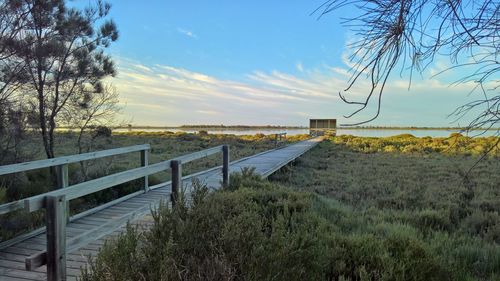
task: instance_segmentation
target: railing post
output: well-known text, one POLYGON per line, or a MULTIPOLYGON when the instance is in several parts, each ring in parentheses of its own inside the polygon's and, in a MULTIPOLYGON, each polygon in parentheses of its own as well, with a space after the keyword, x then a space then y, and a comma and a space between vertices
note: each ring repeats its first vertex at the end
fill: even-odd
POLYGON ((68 186, 69 185, 68 172, 68 164, 57 165, 57 181, 58 189, 64 188, 68 186))
MULTIPOLYGON (((57 185, 58 189, 60 189, 65 188, 69 186, 69 177, 68 164, 64 164, 56 166, 57 180, 57 185)), ((70 216, 70 201, 66 201, 66 212, 68 215, 66 219, 68 223, 69 222, 70 216)))
POLYGON ((55 281, 66 280, 66 204, 65 195, 58 195, 54 196, 45 196, 46 204, 46 224, 47 232, 46 230, 47 242, 47 281, 55 281))
MULTIPOLYGON (((149 162, 149 149, 143 149, 145 150, 141 150, 141 166, 143 167, 148 166, 149 162)), ((148 176, 147 174, 144 178, 144 191, 147 192, 149 191, 149 187, 148 176)))
POLYGON ((223 178, 223 187, 227 187, 229 184, 229 165, 230 159, 229 152, 229 147, 228 145, 224 145, 222 148, 223 152, 223 166, 222 170, 223 178))
POLYGON ((172 206, 175 206, 179 197, 179 190, 182 186, 182 164, 181 160, 172 160, 171 163, 171 171, 172 175, 171 184, 171 198, 172 206))

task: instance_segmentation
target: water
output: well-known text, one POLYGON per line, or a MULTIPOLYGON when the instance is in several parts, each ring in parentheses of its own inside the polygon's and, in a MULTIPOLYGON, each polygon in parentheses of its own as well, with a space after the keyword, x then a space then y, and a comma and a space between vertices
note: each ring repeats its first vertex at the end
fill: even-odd
MULTIPOLYGON (((457 130, 431 129, 352 129, 337 129, 337 135, 350 135, 366 137, 386 137, 404 134, 410 134, 419 137, 423 137, 427 136, 434 137, 447 137, 452 133, 457 133, 457 130)), ((254 135, 258 133, 261 133, 266 135, 286 132, 288 136, 303 134, 309 134, 309 129, 209 129, 205 130, 210 134, 223 134, 246 135, 254 135)), ((197 133, 200 129, 186 129, 171 128, 167 129, 116 129, 115 132, 127 132, 131 131, 134 132, 138 131, 153 132, 169 131, 174 133, 178 132, 197 133)), ((481 135, 484 136, 493 136, 497 134, 496 130, 491 130, 481 135)), ((476 131, 468 136, 475 136, 483 132, 481 131, 476 131)))

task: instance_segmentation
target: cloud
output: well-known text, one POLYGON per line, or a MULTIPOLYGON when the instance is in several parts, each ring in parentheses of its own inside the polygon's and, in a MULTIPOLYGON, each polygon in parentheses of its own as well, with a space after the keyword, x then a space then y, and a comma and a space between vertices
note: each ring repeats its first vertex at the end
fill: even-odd
POLYGON ((126 106, 124 111, 126 116, 133 116, 136 124, 153 125, 175 125, 199 123, 250 124, 300 124, 305 118, 306 112, 314 112, 315 107, 323 107, 328 104, 339 103, 337 91, 343 82, 339 79, 331 78, 335 73, 329 70, 305 71, 301 77, 277 71, 267 72, 257 71, 244 77, 240 80, 229 80, 182 68, 165 65, 146 65, 126 59, 122 58, 117 60, 118 74, 112 81, 119 91, 121 99, 126 106), (152 118, 155 113, 156 117, 152 118))
POLYGON ((197 39, 198 38, 196 34, 193 32, 189 30, 182 28, 177 28, 177 30, 178 32, 191 38, 197 39))
MULTIPOLYGON (((358 107, 346 104, 339 99, 338 93, 346 87, 349 74, 346 67, 331 67, 326 65, 318 68, 306 69, 295 75, 278 71, 255 71, 244 76, 239 80, 230 80, 183 68, 160 64, 146 65, 120 57, 117 61, 119 75, 111 80, 119 92, 122 101, 125 105, 124 114, 127 118, 133 117, 135 123, 139 125, 225 124, 238 124, 261 125, 265 124, 288 125, 307 125, 308 118, 341 118, 358 107)), ((390 125, 429 125, 430 120, 439 120, 439 125, 446 125, 446 113, 450 113, 456 106, 463 104, 470 85, 463 85, 459 89, 450 87, 447 83, 434 79, 413 81, 409 92, 408 83, 405 79, 394 79, 388 83, 384 94, 382 117, 377 120, 377 124, 390 125), (393 116, 408 116, 404 121, 393 116)), ((360 80, 357 84, 345 94, 349 99, 360 101, 365 98, 371 86, 366 80, 360 80)), ((373 104, 368 110, 364 111, 353 119, 339 121, 345 123, 362 121, 369 117, 375 107, 373 104)))
POLYGON ((219 114, 219 112, 211 110, 198 110, 195 112, 202 114, 211 115, 215 115, 219 114))

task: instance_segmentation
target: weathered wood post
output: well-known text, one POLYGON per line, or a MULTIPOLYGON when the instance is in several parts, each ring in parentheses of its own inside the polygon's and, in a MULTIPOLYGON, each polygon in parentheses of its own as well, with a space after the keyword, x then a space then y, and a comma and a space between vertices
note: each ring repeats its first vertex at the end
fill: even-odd
POLYGON ((57 166, 57 181, 58 189, 64 188, 68 186, 69 185, 68 170, 68 164, 62 164, 57 166))
MULTIPOLYGON (((141 166, 144 167, 149 165, 149 149, 145 149, 140 151, 141 155, 141 166)), ((149 191, 149 187, 148 176, 147 174, 144 178, 144 191, 147 192, 149 191)))
POLYGON ((223 145, 222 149, 223 153, 223 166, 222 170, 223 176, 223 187, 228 187, 229 183, 229 165, 230 159, 229 152, 229 146, 227 145, 223 145))
POLYGON ((171 184, 171 198, 172 206, 175 206, 179 197, 179 190, 182 186, 182 161, 180 160, 172 160, 171 163, 171 171, 172 175, 171 184))
MULTIPOLYGON (((57 180, 57 188, 60 189, 65 188, 69 186, 69 179, 68 164, 64 164, 56 166, 57 180)), ((66 201, 66 213, 68 214, 66 218, 67 222, 69 222, 70 216, 70 201, 66 201)))
POLYGON ((57 281, 66 280, 66 216, 67 218, 66 209, 66 204, 65 195, 49 196, 51 195, 45 197, 46 203, 46 221, 47 253, 47 281, 57 281))

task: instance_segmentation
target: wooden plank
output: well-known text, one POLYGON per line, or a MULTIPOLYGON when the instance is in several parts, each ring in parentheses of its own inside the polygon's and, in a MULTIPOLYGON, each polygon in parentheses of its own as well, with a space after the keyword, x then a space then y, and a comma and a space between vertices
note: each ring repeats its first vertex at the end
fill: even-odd
POLYGON ((28 233, 17 236, 14 238, 0 243, 0 249, 4 249, 5 248, 19 243, 30 238, 37 236, 45 232, 45 227, 41 228, 40 228, 28 233))
POLYGON ((121 172, 115 174, 92 180, 71 186, 67 188, 53 191, 24 199, 25 207, 27 211, 32 212, 43 208, 44 198, 46 196, 52 196, 65 195, 67 200, 72 200, 87 195, 130 181, 149 175, 157 173, 166 170, 170 168, 170 161, 166 161, 144 167, 137 168, 121 172))
MULTIPOLYGON (((15 261, 1 260, 0 261, 0 268, 6 268, 18 270, 23 271, 25 271, 25 266, 24 262, 15 261)), ((68 275, 79 275, 80 273, 80 268, 88 263, 84 262, 81 262, 71 261, 72 262, 68 262, 67 268, 68 272, 68 275)), ((46 267, 41 267, 35 272, 39 272, 45 274, 46 272, 46 267)), ((3 275, 0 279, 0 280, 4 281, 4 277, 3 275)))
POLYGON ((102 220, 94 219, 90 218, 92 217, 86 217, 88 218, 83 218, 79 220, 73 222, 68 225, 67 227, 73 227, 81 229, 85 229, 84 228, 87 230, 92 227, 98 226, 103 223, 108 221, 103 219, 102 220))
POLYGON ((149 187, 149 190, 153 190, 164 187, 170 183, 171 182, 166 182, 162 183, 149 187))
POLYGON ((0 276, 12 277, 28 279, 29 280, 45 280, 46 278, 46 274, 38 272, 26 271, 9 268, 4 268, 0 267, 0 276))
MULTIPOLYGON (((88 225, 80 224, 71 224, 66 226, 66 229, 72 231, 70 230, 77 232, 81 232, 83 229, 83 231, 88 230, 89 226, 88 225)), ((25 243, 24 241, 23 243, 25 243)))
POLYGON ((24 208, 24 204, 22 200, 18 200, 20 201, 16 201, 0 205, 0 215, 5 214, 24 208))
POLYGON ((118 205, 114 205, 116 206, 113 206, 107 209, 107 210, 112 211, 123 212, 127 212, 134 209, 135 208, 122 206, 118 205))
POLYGON ((44 168, 66 164, 74 163, 93 159, 106 157, 138 151, 146 149, 150 149, 150 144, 144 144, 142 145, 138 145, 120 148, 106 150, 87 153, 75 155, 68 156, 64 156, 51 159, 46 159, 33 161, 3 166, 0 166, 0 175, 15 173, 36 169, 44 168))
MULTIPOLYGON (((24 262, 19 261, 3 260, 4 259, 0 260, 0 267, 4 268, 8 268, 20 270, 25 270, 25 266, 24 262)), ((1 280, 3 280, 2 278, 1 280)))
POLYGON ((32 280, 34 279, 29 279, 14 277, 6 276, 2 276, 2 281, 23 281, 32 280))
POLYGON ((71 223, 87 224, 90 225, 101 224, 106 222, 110 219, 101 218, 97 216, 99 216, 99 213, 97 213, 90 216, 83 218, 71 223))
POLYGON ((40 243, 34 242, 32 243, 24 241, 24 242, 17 245, 16 246, 16 247, 25 249, 38 251, 42 250, 46 250, 46 244, 44 243, 40 243))
MULTIPOLYGON (((115 231, 117 227, 124 225, 126 222, 134 219, 144 215, 145 213, 149 212, 149 208, 142 207, 129 214, 124 215, 116 220, 110 220, 108 223, 104 224, 97 228, 91 229, 83 233, 77 237, 70 239, 65 247, 67 247, 67 252, 72 252, 83 247, 91 242, 104 236, 115 231)), ((32 269, 42 265, 46 262, 49 269, 49 252, 41 251, 27 258, 26 259, 26 266, 27 270, 32 270, 32 269)), ((48 270, 48 277, 50 274, 48 270)), ((49 242, 50 240, 48 236, 49 242)))
POLYGON ((20 262, 24 263, 26 256, 26 255, 15 254, 11 253, 4 252, 0 252, 0 256, 1 260, 17 261, 20 262))
POLYGON ((38 251, 37 250, 33 250, 20 248, 16 246, 12 246, 2 250, 3 253, 9 253, 18 255, 22 255, 29 256, 34 254, 38 251))
POLYGON ((98 212, 109 207, 120 203, 129 199, 137 196, 145 192, 141 190, 136 192, 135 192, 121 197, 117 199, 101 205, 97 207, 90 209, 75 215, 70 218, 71 222, 90 215, 94 213, 98 212))

